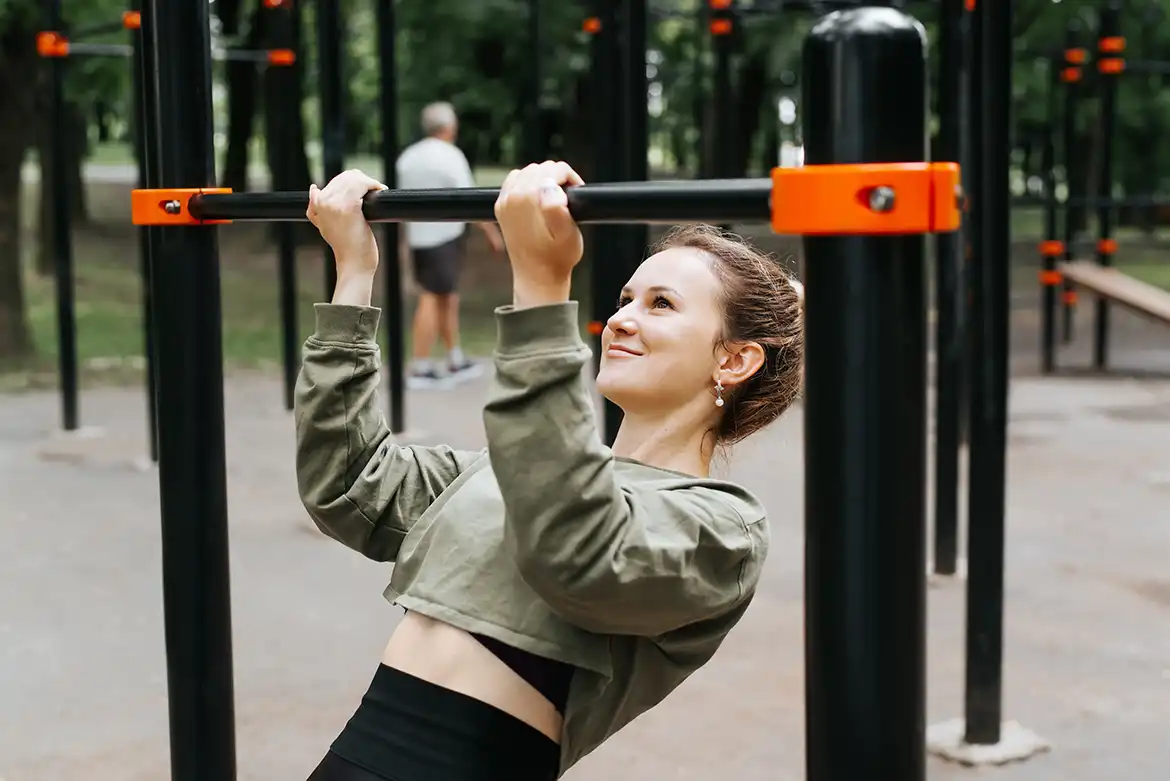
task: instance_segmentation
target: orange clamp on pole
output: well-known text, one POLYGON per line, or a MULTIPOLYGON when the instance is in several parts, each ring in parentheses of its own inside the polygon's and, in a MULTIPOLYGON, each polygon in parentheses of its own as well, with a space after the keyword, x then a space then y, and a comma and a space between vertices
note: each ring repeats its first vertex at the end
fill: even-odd
POLYGON ((602 27, 600 19, 597 17, 590 17, 583 20, 582 27, 583 31, 589 34, 596 34, 600 32, 602 27))
POLYGON ((36 45, 38 55, 45 58, 63 58, 69 55, 69 41, 64 35, 55 31, 44 31, 37 34, 36 45))
POLYGON ((137 30, 141 29, 141 13, 137 11, 127 11, 122 13, 122 21, 124 29, 133 30, 137 30))
POLYGON ((168 189, 134 189, 131 194, 131 208, 132 224, 142 226, 183 226, 225 224, 231 220, 201 220, 191 215, 190 202, 196 196, 204 194, 225 194, 233 192, 230 188, 170 188, 168 189))
POLYGON ((1040 243, 1039 248, 1041 256, 1046 257, 1059 257, 1063 255, 1065 251, 1065 247, 1063 242, 1058 240, 1045 240, 1040 243))
POLYGON ((1084 64, 1087 60, 1087 50, 1083 48, 1071 48, 1066 50, 1065 55, 1065 61, 1070 64, 1084 64))
POLYGON ((962 190, 958 163, 874 163, 869 164, 813 165, 797 168, 775 168, 772 172, 772 230, 778 234, 801 235, 890 235, 956 231, 961 225, 962 190))
POLYGON ((733 26, 732 20, 724 18, 719 19, 713 19, 710 23, 709 28, 712 35, 721 36, 728 35, 732 32, 733 26))
POLYGON ((1111 239, 1102 239, 1098 241, 1097 246, 1098 252, 1103 255, 1112 255, 1116 253, 1118 247, 1117 240, 1111 239))
POLYGON ((1108 36, 1100 39, 1098 43, 1098 51, 1105 53, 1120 53, 1126 50, 1126 39, 1121 36, 1108 36))
POLYGON ((274 49, 267 52, 268 63, 275 66, 283 66, 285 67, 293 65, 296 61, 296 53, 291 49, 274 49))
POLYGON ((1060 271, 1054 270, 1040 270, 1039 275, 1040 285, 1052 287, 1059 286, 1063 281, 1063 275, 1060 271))

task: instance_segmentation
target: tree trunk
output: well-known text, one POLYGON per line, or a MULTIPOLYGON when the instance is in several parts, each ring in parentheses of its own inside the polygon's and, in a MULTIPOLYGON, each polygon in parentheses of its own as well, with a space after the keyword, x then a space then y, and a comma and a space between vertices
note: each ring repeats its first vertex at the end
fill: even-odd
POLYGON ((14 119, 9 113, 0 113, 0 363, 29 356, 34 350, 27 318, 22 276, 20 224, 21 175, 20 166, 24 152, 12 150, 23 148, 23 143, 9 145, 8 140, 14 135, 22 134, 24 117, 18 116, 14 119))
POLYGON ((38 90, 29 87, 36 80, 38 60, 33 43, 36 38, 32 29, 0 29, 0 50, 6 53, 0 60, 0 361, 25 358, 33 353, 34 345, 28 324, 22 276, 21 226, 22 164, 31 139, 30 117, 35 109, 33 98, 38 90))

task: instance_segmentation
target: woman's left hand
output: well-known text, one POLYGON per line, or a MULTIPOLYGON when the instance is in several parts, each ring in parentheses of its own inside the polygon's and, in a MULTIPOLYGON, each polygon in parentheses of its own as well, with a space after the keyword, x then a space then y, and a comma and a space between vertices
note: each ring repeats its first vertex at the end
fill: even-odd
POLYGON ((494 211, 506 244, 513 268, 515 293, 518 305, 537 305, 567 298, 572 269, 582 259, 584 238, 569 211, 565 186, 584 184, 581 178, 567 163, 547 161, 510 172, 501 188, 494 211))

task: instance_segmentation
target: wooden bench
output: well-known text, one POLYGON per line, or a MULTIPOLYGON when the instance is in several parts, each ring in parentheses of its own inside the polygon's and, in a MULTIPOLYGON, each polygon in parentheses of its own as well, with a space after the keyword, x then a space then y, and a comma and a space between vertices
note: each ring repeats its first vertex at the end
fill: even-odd
POLYGON ((1079 260, 1061 264, 1061 270, 1066 280, 1072 284, 1080 287, 1103 299, 1109 300, 1139 315, 1170 326, 1170 292, 1146 283, 1110 267, 1103 267, 1092 261, 1079 260))

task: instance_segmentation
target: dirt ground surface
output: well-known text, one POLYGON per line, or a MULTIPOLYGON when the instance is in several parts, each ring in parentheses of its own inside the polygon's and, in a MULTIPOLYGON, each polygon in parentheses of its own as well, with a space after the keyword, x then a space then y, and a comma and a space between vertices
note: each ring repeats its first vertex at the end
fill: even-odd
MULTIPOLYGON (((1054 378, 1018 377, 1012 386, 1008 492, 1004 713, 1050 742, 1053 750, 1018 764, 978 771, 930 758, 929 779, 997 778, 1006 781, 1091 781, 1120 777, 1152 781, 1170 777, 1165 739, 1170 710, 1170 580, 1164 563, 1170 548, 1170 381, 1079 376, 1054 378)), ((6 781, 154 781, 168 777, 167 693, 163 641, 157 472, 144 464, 145 414, 140 389, 88 390, 81 400, 86 431, 60 436, 56 395, 42 392, 5 397, 0 404, 0 778, 6 781)), ((319 535, 298 503, 293 473, 292 428, 275 376, 231 377, 226 393, 238 763, 240 781, 303 780, 358 702, 400 612, 380 597, 389 572, 319 535)), ((656 710, 640 719, 568 774, 570 779, 794 779, 803 778, 801 413, 798 409, 735 453, 729 472, 760 494, 774 517, 774 544, 759 598, 715 659, 656 710)), ((962 714, 964 589, 962 580, 935 584, 929 592, 929 725, 962 714)), ((409 440, 477 447, 483 444, 479 412, 486 386, 482 379, 452 391, 408 396, 409 440)), ((1154 354, 1153 338, 1130 349, 1129 359, 1154 354)))

